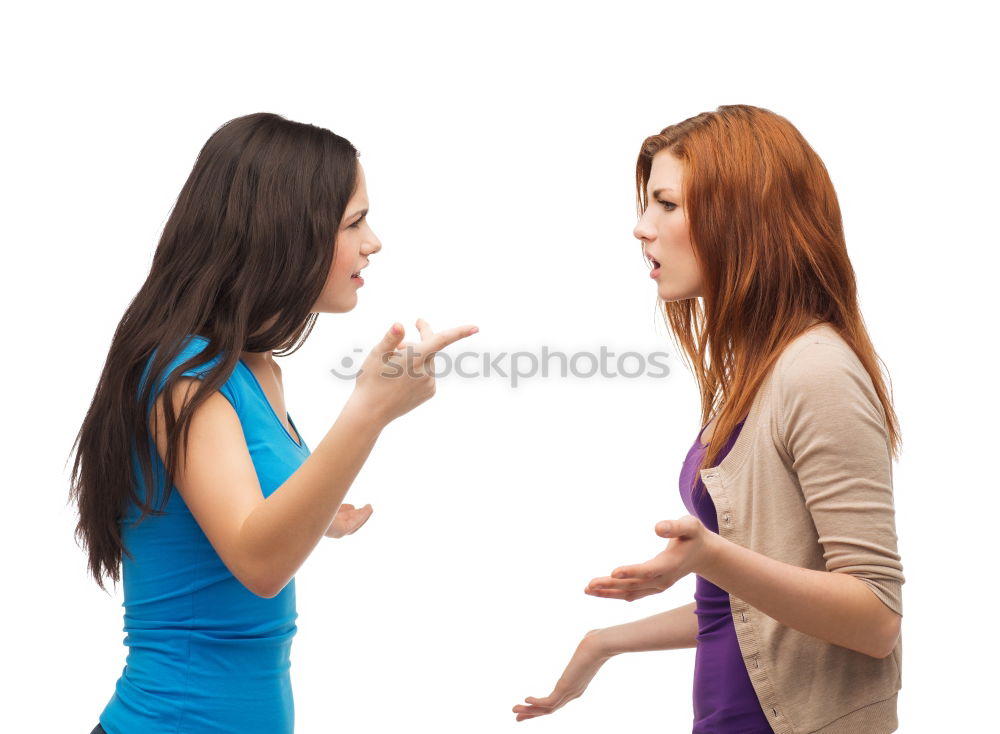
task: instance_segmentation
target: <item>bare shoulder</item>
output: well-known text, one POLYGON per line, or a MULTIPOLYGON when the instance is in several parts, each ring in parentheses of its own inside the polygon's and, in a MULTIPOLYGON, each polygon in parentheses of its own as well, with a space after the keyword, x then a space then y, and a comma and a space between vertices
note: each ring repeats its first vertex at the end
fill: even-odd
MULTIPOLYGON (((264 499, 238 415, 227 398, 216 390, 195 411, 191 419, 186 452, 183 444, 177 447, 177 465, 174 484, 200 527, 226 566, 251 592, 257 587, 254 573, 245 567, 240 550, 241 529, 246 518, 264 499)), ((165 427, 164 406, 167 396, 165 391, 158 396, 150 415, 150 430, 154 437, 161 460, 165 459, 167 445, 165 427), (154 428, 154 410, 157 422, 154 428)), ((175 415, 179 415, 181 409, 195 395, 201 381, 194 377, 185 377, 178 380, 170 394, 175 415)))

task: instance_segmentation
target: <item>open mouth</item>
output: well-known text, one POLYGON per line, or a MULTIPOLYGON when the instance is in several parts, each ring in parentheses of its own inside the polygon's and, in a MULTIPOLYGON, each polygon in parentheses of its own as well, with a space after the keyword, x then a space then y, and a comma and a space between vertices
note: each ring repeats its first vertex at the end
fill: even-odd
POLYGON ((648 252, 644 251, 643 254, 650 264, 650 278, 657 279, 661 271, 661 266, 660 262, 651 256, 648 252))

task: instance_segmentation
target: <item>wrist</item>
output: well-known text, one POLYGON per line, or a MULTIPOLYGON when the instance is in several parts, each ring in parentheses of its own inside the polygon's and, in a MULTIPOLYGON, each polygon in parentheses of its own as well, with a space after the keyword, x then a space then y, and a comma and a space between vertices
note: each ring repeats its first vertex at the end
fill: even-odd
POLYGON ((391 418, 387 417, 355 389, 350 395, 341 412, 341 418, 358 427, 372 429, 378 433, 391 422, 391 418))
POLYGON ((715 575, 715 571, 722 559, 725 544, 730 542, 705 527, 701 552, 698 556, 693 571, 698 575, 710 580, 715 575))
POLYGON ((602 664, 612 657, 623 652, 614 643, 610 628, 594 629, 587 633, 581 641, 579 646, 580 650, 590 657, 593 661, 602 664))

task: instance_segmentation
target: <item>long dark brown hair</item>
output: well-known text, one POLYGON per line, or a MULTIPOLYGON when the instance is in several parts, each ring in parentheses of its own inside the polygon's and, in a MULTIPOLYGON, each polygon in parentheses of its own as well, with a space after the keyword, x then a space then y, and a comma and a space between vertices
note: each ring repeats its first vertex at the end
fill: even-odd
POLYGON ((848 256, 838 200, 826 166, 797 129, 787 119, 767 109, 744 105, 727 105, 667 127, 643 141, 636 165, 637 206, 640 217, 647 207, 646 188, 655 154, 666 150, 684 163, 683 199, 689 221, 691 245, 701 270, 703 298, 658 303, 675 343, 693 370, 701 392, 702 424, 718 416, 700 470, 712 466, 738 423, 747 415, 755 394, 784 348, 816 319, 831 324, 854 351, 870 377, 885 413, 891 455, 898 458, 901 441, 896 415, 860 310, 854 271, 848 256))
POLYGON ((90 572, 103 590, 105 574, 118 584, 122 552, 133 558, 123 543, 121 524, 130 500, 142 509, 138 523, 150 515, 162 515, 174 481, 179 441, 186 447, 190 419, 195 410, 230 377, 242 352, 272 351, 279 357, 295 352, 307 338, 318 315, 310 310, 323 290, 334 255, 336 233, 357 182, 357 149, 347 140, 322 127, 287 120, 278 114, 258 113, 235 118, 218 128, 203 146, 164 227, 148 275, 115 330, 95 392, 70 454, 76 449, 69 500, 78 503, 79 519, 74 536, 86 546, 90 572), (164 400, 165 427, 169 445, 165 458, 164 492, 158 509, 152 506, 155 495, 148 411, 156 379, 178 354, 188 334, 204 335, 210 342, 203 352, 179 365, 167 378, 163 389, 168 396, 184 371, 224 355, 204 379, 193 399, 175 416, 171 400, 164 400), (140 497, 131 457, 136 452, 145 482, 145 497, 140 497), (155 350, 155 357, 139 395, 144 366, 155 350))

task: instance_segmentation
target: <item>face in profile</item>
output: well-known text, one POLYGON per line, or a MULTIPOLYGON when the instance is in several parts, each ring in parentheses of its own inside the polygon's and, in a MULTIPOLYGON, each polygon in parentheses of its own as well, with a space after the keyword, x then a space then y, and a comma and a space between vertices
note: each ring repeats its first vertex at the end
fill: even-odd
POLYGON ((347 205, 336 235, 334 259, 322 293, 311 311, 321 313, 337 313, 348 312, 356 306, 358 298, 357 293, 365 281, 359 276, 369 262, 369 256, 381 249, 381 243, 367 223, 367 214, 369 205, 364 170, 358 161, 356 190, 347 205))
POLYGON ((647 185, 647 206, 632 234, 641 242, 645 255, 652 265, 651 275, 657 284, 659 297, 665 301, 676 301, 701 296, 701 273, 689 238, 689 223, 684 205, 682 187, 684 163, 666 149, 654 155, 647 185))

